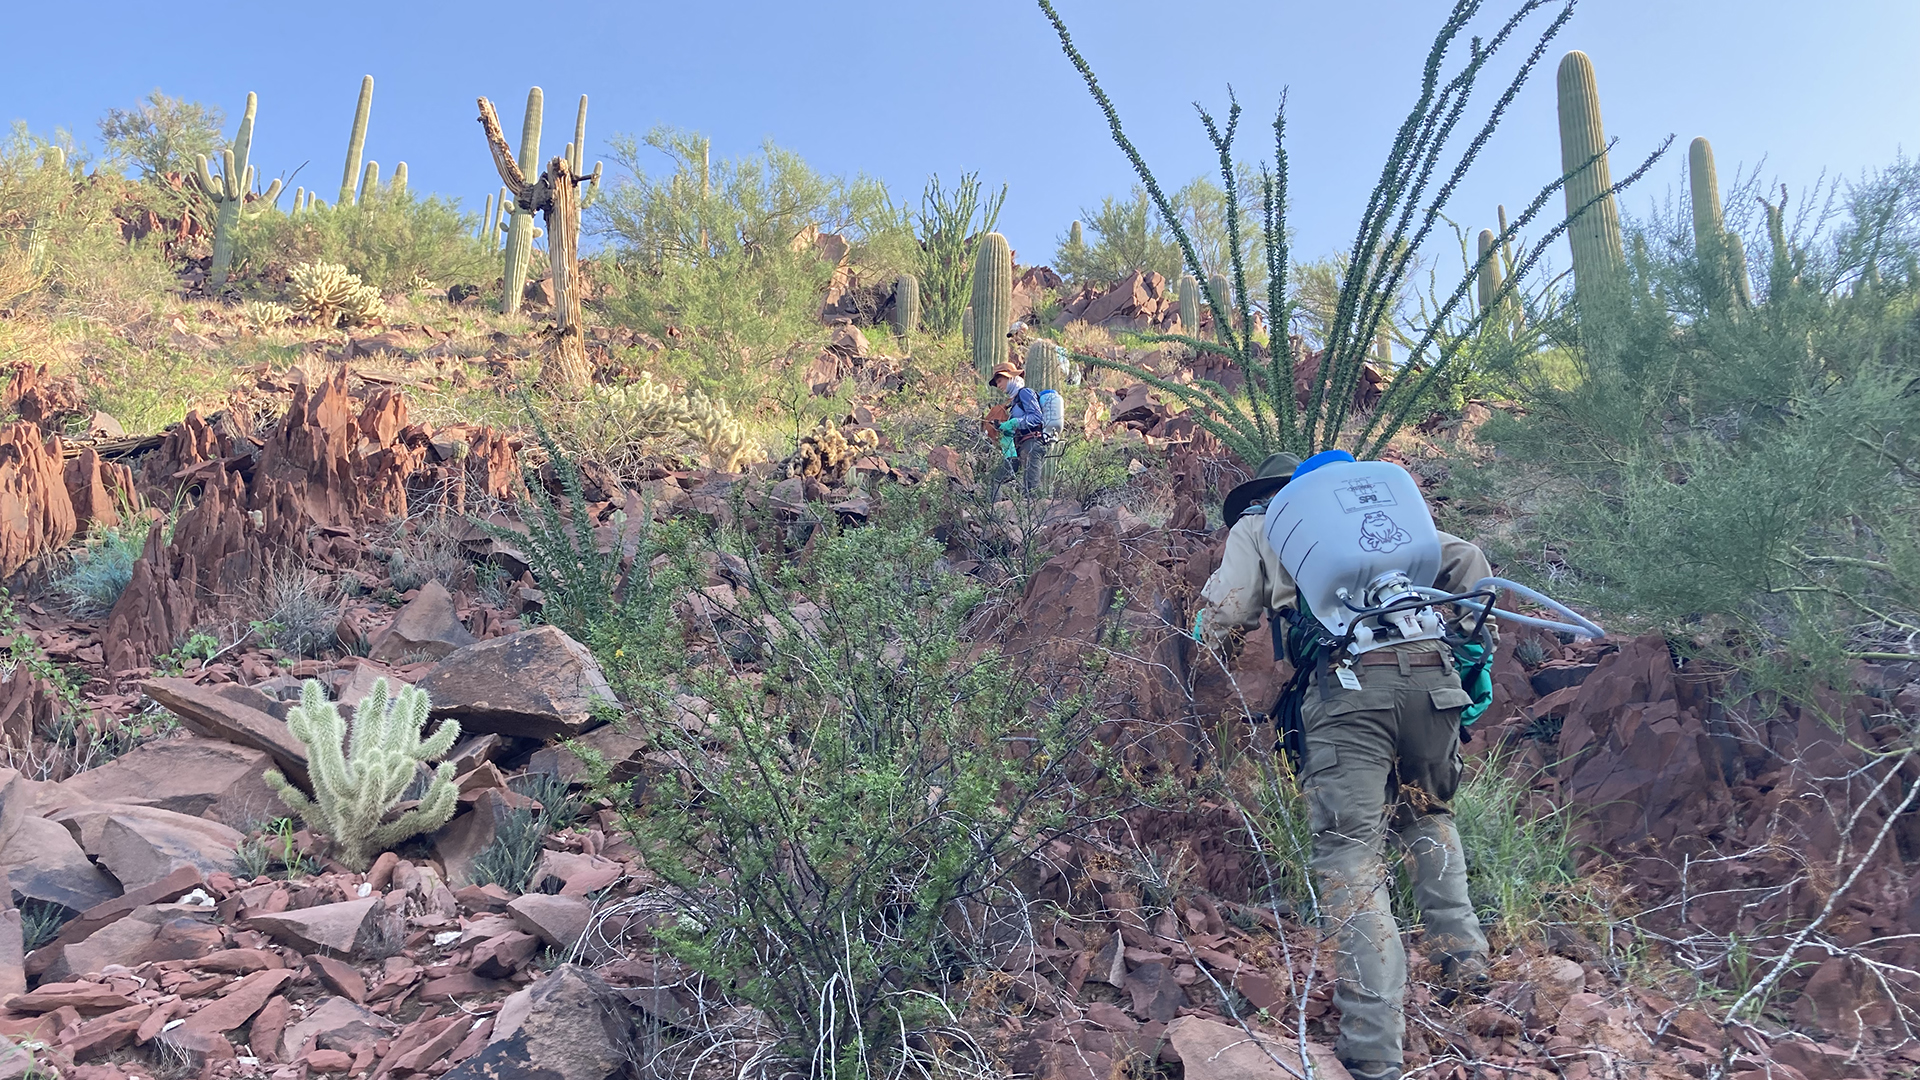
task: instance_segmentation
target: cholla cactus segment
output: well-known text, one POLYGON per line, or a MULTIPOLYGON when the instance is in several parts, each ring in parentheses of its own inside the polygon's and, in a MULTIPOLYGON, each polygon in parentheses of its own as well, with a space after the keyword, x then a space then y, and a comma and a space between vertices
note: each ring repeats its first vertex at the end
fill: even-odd
POLYGON ((860 429, 851 440, 830 421, 822 420, 818 428, 801 438, 795 453, 785 464, 785 474, 789 477, 811 478, 826 482, 836 482, 844 478, 847 472, 859 457, 875 452, 878 447, 878 436, 870 429, 860 429))
POLYGON ((741 472, 749 465, 766 460, 764 451, 724 403, 710 398, 696 389, 685 397, 685 419, 681 421, 681 430, 689 437, 701 443, 706 450, 710 467, 728 473, 741 472))
POLYGON ((452 763, 440 764, 419 804, 390 822, 384 819, 411 786, 419 765, 447 755, 460 732, 458 722, 446 720, 426 740, 421 737, 428 719, 429 695, 415 687, 405 685, 391 698, 386 679, 379 679, 354 711, 351 728, 316 679, 303 684, 301 702, 289 713, 288 730, 306 746, 313 794, 311 799, 275 769, 264 776, 277 795, 311 828, 332 838, 340 848, 342 862, 356 870, 368 868, 377 854, 410 837, 436 829, 451 819, 457 800, 452 763))
POLYGON ((341 265, 321 262, 297 265, 289 275, 299 310, 326 326, 363 324, 376 321, 384 315, 384 304, 377 290, 361 283, 360 278, 341 265))
POLYGON ((247 301, 242 306, 242 314, 248 325, 256 331, 262 331, 285 325, 292 318, 293 310, 288 306, 282 303, 259 301, 247 301))

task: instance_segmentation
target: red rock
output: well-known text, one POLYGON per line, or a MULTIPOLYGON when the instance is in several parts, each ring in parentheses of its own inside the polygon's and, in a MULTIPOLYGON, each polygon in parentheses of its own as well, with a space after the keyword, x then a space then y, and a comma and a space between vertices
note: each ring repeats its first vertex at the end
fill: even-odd
POLYGON ((476 1022, 463 1015, 445 1018, 445 1022, 435 1021, 440 1027, 429 1039, 394 1059, 394 1072, 424 1071, 426 1067, 444 1059, 463 1041, 476 1022))
POLYGON ((1303 1067, 1296 1039, 1250 1033, 1239 1026, 1193 1016, 1182 1016, 1166 1025, 1166 1038, 1182 1066, 1186 1080, 1285 1080, 1309 1074, 1325 1080, 1350 1080, 1350 1075, 1330 1048, 1313 1041, 1306 1044, 1312 1072, 1303 1067))
POLYGON ((309 1052, 300 1059, 312 1072, 329 1073, 347 1072, 353 1063, 353 1057, 343 1051, 317 1049, 309 1052))
POLYGON ((236 828, 265 809, 279 806, 259 776, 273 763, 263 751, 216 738, 188 737, 150 742, 60 783, 47 797, 49 804, 110 802, 153 807, 195 817, 210 816, 236 828))
POLYGON ((224 824, 153 807, 108 804, 71 807, 49 815, 78 835, 82 848, 127 888, 137 889, 163 880, 185 865, 197 868, 204 875, 232 865, 236 848, 245 838, 224 824))
POLYGON ((62 1035, 59 1044, 77 1061, 87 1061, 102 1057, 133 1043, 146 1017, 152 1011, 150 1006, 138 1006, 119 1013, 89 1021, 62 1035))
POLYGON ((237 986, 225 996, 205 1006, 188 1017, 183 1027, 189 1030, 208 1033, 220 1033, 239 1027, 253 1017, 279 989, 294 977, 295 973, 287 968, 253 973, 242 978, 237 986))
POLYGON ((247 919, 248 925, 267 933, 280 942, 307 953, 324 951, 340 955, 349 955, 366 947, 376 933, 383 902, 379 895, 365 898, 295 910, 253 915, 247 919))
POLYGON ((324 955, 315 955, 307 958, 309 967, 322 984, 331 991, 356 1003, 364 1003, 367 992, 365 980, 358 971, 343 961, 324 955))
POLYGON ((531 934, 512 931, 484 941, 475 946, 472 957, 473 970, 475 974, 492 979, 507 978, 531 961, 539 948, 539 939, 531 934))
POLYGON ((548 850, 543 854, 536 879, 551 876, 564 882, 560 895, 576 897, 584 897, 617 881, 626 874, 623 865, 610 859, 596 855, 548 850))
POLYGON ((508 905, 509 912, 524 931, 537 936, 557 949, 570 950, 585 933, 593 912, 593 905, 580 898, 531 893, 517 898, 508 905))
POLYGON ((459 972, 426 981, 420 991, 421 1000, 430 1002, 453 998, 504 993, 512 988, 511 984, 478 976, 470 972, 459 972))
POLYGON ((58 437, 48 442, 34 423, 18 422, 0 427, 0 576, 10 576, 32 558, 64 547, 76 532, 76 518, 67 490, 58 437))
POLYGON ((129 1007, 136 1003, 130 997, 100 984, 84 982, 44 984, 33 992, 12 997, 4 1003, 8 1009, 16 1012, 45 1013, 64 1007, 86 1012, 100 1012, 129 1007))
POLYGON ((121 891, 111 877, 91 862, 68 830, 57 822, 39 817, 24 817, 0 846, 0 867, 4 868, 7 884, 17 895, 54 903, 73 910, 85 911, 113 898, 121 891))
POLYGON ((171 1053, 184 1060, 191 1069, 205 1070, 211 1062, 233 1060, 236 1056, 233 1046, 221 1033, 182 1025, 165 1031, 155 1039, 157 1043, 168 1048, 171 1053))
POLYGON ((267 1061, 276 1061, 282 1034, 291 1016, 291 1004, 285 996, 274 996, 263 1006, 250 1025, 248 1040, 256 1055, 267 1061))
POLYGON ((280 969, 286 966, 278 954, 265 949, 228 949, 210 953, 196 959, 162 963, 161 968, 176 970, 191 969, 236 974, 247 974, 260 971, 280 969))
POLYGON ((434 715, 459 719, 464 732, 490 732, 532 739, 579 735, 593 726, 596 709, 614 698, 602 671, 587 649, 554 626, 542 626, 503 637, 486 640, 451 654, 416 683, 431 695, 434 715))
POLYGON ((196 867, 184 866, 176 869, 165 877, 90 908, 63 926, 55 940, 64 945, 82 941, 95 932, 118 921, 139 908, 173 901, 203 885, 202 876, 196 867))
POLYGON ((254 748, 270 755, 281 770, 297 782, 304 783, 306 779, 306 754, 304 746, 289 732, 284 722, 270 714, 236 702, 210 689, 199 686, 185 679, 163 678, 143 682, 141 689, 180 719, 183 725, 199 734, 254 748))
POLYGON ((281 1060, 290 1061, 298 1057, 302 1047, 313 1041, 325 1047, 357 1055, 363 1051, 371 1053, 376 1043, 388 1037, 394 1030, 394 1025, 386 1019, 341 997, 328 997, 284 1030, 280 1042, 281 1060))
POLYGON ((464 646, 474 644, 477 640, 460 620, 452 597, 438 581, 428 580, 397 614, 389 625, 375 635, 368 655, 374 660, 387 661, 413 660, 418 657, 442 659, 464 646))

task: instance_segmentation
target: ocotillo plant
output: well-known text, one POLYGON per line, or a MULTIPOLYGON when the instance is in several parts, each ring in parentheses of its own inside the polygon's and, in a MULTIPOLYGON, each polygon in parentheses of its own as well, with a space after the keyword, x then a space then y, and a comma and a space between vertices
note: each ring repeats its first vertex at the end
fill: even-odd
MULTIPOLYGON (((525 288, 533 241, 531 212, 522 208, 520 196, 515 195, 506 243, 503 273, 504 290, 500 309, 503 314, 514 315, 520 308, 525 288)), ((539 164, 539 143, 542 124, 543 90, 536 86, 529 90, 517 162, 520 172, 529 179, 537 173, 539 164)))
POLYGON ((894 325, 902 340, 904 350, 911 356, 911 337, 917 331, 921 318, 919 282, 912 274, 903 274, 896 282, 894 298, 894 325))
POLYGON ((362 157, 373 92, 373 79, 370 74, 363 76, 354 120, 350 132, 348 149, 341 187, 336 204, 343 207, 355 203, 356 193, 355 185, 360 179, 362 157))
POLYGON ((1182 274, 1179 284, 1179 314, 1181 322, 1181 334, 1199 337, 1199 319, 1200 289, 1198 279, 1193 274, 1182 274))
POLYGON ((1012 321, 1012 288, 1013 272, 1011 247, 1005 237, 997 232, 991 232, 982 238, 976 259, 971 308, 973 315, 972 349, 977 371, 983 379, 990 376, 994 368, 1005 361, 1007 352, 1007 337, 1012 321))
MULTIPOLYGON (((195 179, 202 192, 216 205, 215 232, 209 278, 210 289, 218 290, 226 283, 232 262, 234 234, 242 212, 242 205, 252 186, 253 169, 250 163, 250 147, 256 115, 257 99, 255 93, 249 92, 239 129, 232 146, 222 152, 222 175, 217 178, 212 175, 205 154, 198 157, 195 179)), ((263 197, 269 205, 277 198, 283 182, 276 178, 263 197)))
POLYGON ((1710 143, 1703 137, 1696 137, 1689 147, 1689 171, 1691 203, 1697 257, 1706 276, 1707 305, 1710 312, 1733 312, 1750 304, 1750 290, 1743 248, 1737 235, 1729 233, 1724 226, 1715 165, 1710 143))
MULTIPOLYGON (((1450 200, 1572 10, 1527 0, 1512 0, 1509 16, 1467 50, 1458 48, 1483 0, 1455 0, 1426 57, 1418 98, 1403 120, 1366 205, 1325 334, 1321 362, 1307 376, 1304 410, 1297 395, 1293 350, 1257 342, 1240 238, 1245 214, 1233 145, 1241 109, 1233 103, 1222 123, 1201 106, 1198 115, 1219 161, 1237 318, 1215 306, 1216 343, 1184 335, 1143 335, 1144 339, 1209 349, 1226 355, 1247 381, 1241 392, 1210 382, 1183 383, 1129 361, 1076 353, 1074 358, 1095 367, 1119 370, 1188 407, 1187 416, 1249 464, 1281 449, 1303 456, 1344 443, 1359 457, 1376 456, 1425 403, 1452 363, 1485 322, 1485 314, 1469 312, 1478 274, 1469 272, 1433 306, 1399 362, 1399 372, 1367 415, 1355 415, 1369 354, 1419 267, 1421 246, 1445 221, 1450 200), (1477 125, 1458 126, 1483 76, 1511 45, 1525 50, 1530 47, 1477 125), (1536 34, 1528 21, 1544 10, 1558 10, 1536 34)), ((1290 256, 1285 215, 1288 173, 1284 102, 1275 113, 1273 166, 1260 177, 1260 234, 1268 268, 1265 312, 1278 345, 1291 321, 1290 256)), ((1050 0, 1036 0, 1173 239, 1190 274, 1206 272, 1182 215, 1125 130, 1121 117, 1050 0)), ((1531 246, 1507 274, 1508 295, 1568 228, 1564 219, 1531 246)), ((1529 224, 1565 184, 1564 174, 1543 187, 1502 237, 1503 244, 1529 224)), ((1629 176, 1599 193, 1609 197, 1650 169, 1658 151, 1629 176)))
POLYGON ((1622 301, 1625 261, 1618 207, 1609 190, 1612 184, 1594 70, 1588 55, 1576 50, 1566 53, 1558 68, 1557 83, 1562 172, 1566 175, 1565 192, 1576 294, 1585 314, 1601 316, 1604 308, 1622 301))

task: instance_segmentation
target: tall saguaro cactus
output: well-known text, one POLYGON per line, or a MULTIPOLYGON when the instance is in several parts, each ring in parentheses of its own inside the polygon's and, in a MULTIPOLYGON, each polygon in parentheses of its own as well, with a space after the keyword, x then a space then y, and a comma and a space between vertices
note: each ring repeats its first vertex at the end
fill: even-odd
MULTIPOLYGON (((542 212, 545 221, 554 294, 555 326, 542 378, 557 388, 576 393, 590 388, 593 372, 585 351, 581 287, 578 278, 577 253, 580 228, 580 187, 598 181, 598 169, 590 178, 577 176, 567 156, 556 156, 548 162, 546 170, 532 179, 516 160, 502 132, 493 104, 484 97, 478 99, 479 115, 496 167, 514 203, 517 228, 525 215, 527 248, 531 248, 531 213, 542 212)), ((532 119, 531 139, 523 137, 522 158, 538 136, 538 120, 532 119)), ((538 118, 538 88, 529 98, 529 117, 538 118)), ((518 301, 518 288, 509 291, 509 298, 518 301)), ((521 279, 524 283, 525 258, 521 259, 521 279)))
POLYGON ((356 185, 360 178, 362 158, 373 93, 373 78, 370 74, 363 76, 354 119, 350 134, 347 154, 341 187, 336 204, 342 207, 354 204, 356 200, 356 185))
MULTIPOLYGON (((250 160, 250 146, 256 117, 257 96, 249 91, 240 125, 232 146, 222 152, 222 174, 217 178, 211 173, 207 157, 199 154, 195 179, 202 192, 216 205, 215 231, 209 279, 210 289, 217 290, 226 284, 231 266, 235 232, 246 196, 253 186, 253 170, 250 160)), ((263 199, 270 204, 277 198, 282 187, 282 180, 274 179, 263 199)))
POLYGON ((1568 228, 1577 297, 1583 308, 1591 313, 1618 303, 1624 295, 1625 258, 1618 207, 1609 191, 1612 185, 1594 68, 1587 54, 1575 49, 1563 57, 1557 73, 1558 111, 1563 173, 1571 175, 1564 188, 1568 216, 1580 215, 1568 228))
POLYGON ((1500 235, 1490 229, 1483 229, 1478 233, 1476 257, 1479 262, 1477 285, 1479 306, 1483 312, 1493 306, 1504 282, 1500 255, 1494 251, 1500 235))
MULTIPOLYGON (((1214 299, 1227 313, 1228 318, 1237 322, 1231 286, 1226 276, 1220 273, 1216 273, 1210 276, 1208 285, 1214 299)), ((1221 332, 1221 328, 1216 328, 1215 339, 1225 341, 1227 336, 1221 332)))
POLYGON ((1012 251, 1006 238, 995 231, 983 235, 977 254, 972 294, 972 348, 977 371, 983 379, 990 377, 994 368, 1006 360, 1007 336, 1012 322, 1012 251))
POLYGON ((894 327, 901 337, 905 350, 911 356, 911 338, 918 328, 921 316, 919 280, 911 274, 904 274, 896 282, 894 297, 894 327))
MULTIPOLYGON (((514 197, 505 251, 501 313, 511 315, 517 313, 521 306, 532 248, 532 213, 535 208, 525 205, 517 193, 514 197)), ((523 178, 532 175, 538 167, 543 107, 543 90, 536 86, 529 90, 516 168, 523 178)), ((508 181, 508 189, 514 189, 514 182, 508 181)))
POLYGON ((402 161, 397 164, 389 185, 389 192, 396 196, 404 196, 408 186, 408 170, 406 162, 402 161))
POLYGON ((1731 312, 1750 304, 1750 289, 1743 247, 1738 236, 1727 231, 1724 226, 1715 165, 1711 145, 1705 137, 1696 137, 1689 147, 1689 172, 1692 215, 1697 256, 1708 277, 1708 309, 1717 313, 1731 312))

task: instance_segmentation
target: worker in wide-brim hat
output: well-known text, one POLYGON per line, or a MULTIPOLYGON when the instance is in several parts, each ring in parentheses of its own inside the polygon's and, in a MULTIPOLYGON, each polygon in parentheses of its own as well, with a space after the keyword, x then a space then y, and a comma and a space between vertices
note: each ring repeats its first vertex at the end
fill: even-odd
POLYGON ((1045 449, 1043 416, 1036 393, 1025 384, 1022 368, 1004 361, 996 367, 989 378, 989 385, 1008 393, 1009 418, 999 423, 1000 443, 1005 465, 993 481, 991 498, 996 501, 999 489, 1004 483, 1019 478, 1022 493, 1031 494, 1038 488, 1045 449))
MULTIPOLYGON (((1334 1001, 1341 1014, 1337 1052, 1356 1080, 1398 1080, 1403 1066, 1407 959, 1389 899, 1391 872, 1383 856, 1388 832, 1413 854, 1414 892, 1422 912, 1421 952, 1439 965, 1452 992, 1482 991, 1488 986, 1487 943, 1469 899, 1464 854, 1449 804, 1460 782, 1460 743, 1482 702, 1464 689, 1451 646, 1443 640, 1412 640, 1347 657, 1327 648, 1291 577, 1266 537, 1266 514, 1287 498, 1287 485, 1328 463, 1354 460, 1341 450, 1306 459, 1280 452, 1266 458, 1253 478, 1231 489, 1222 508, 1229 535, 1220 564, 1205 584, 1193 636, 1229 665, 1244 636, 1266 616, 1273 621, 1276 663, 1284 654, 1298 675, 1273 711, 1284 742, 1295 755, 1313 832, 1311 866, 1321 915, 1338 945, 1334 1001)), ((1462 538, 1441 532, 1441 571, 1429 585, 1457 594, 1492 574, 1484 552, 1462 538)), ((1491 636, 1478 654, 1483 674, 1491 636)))

